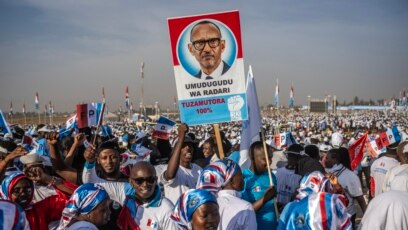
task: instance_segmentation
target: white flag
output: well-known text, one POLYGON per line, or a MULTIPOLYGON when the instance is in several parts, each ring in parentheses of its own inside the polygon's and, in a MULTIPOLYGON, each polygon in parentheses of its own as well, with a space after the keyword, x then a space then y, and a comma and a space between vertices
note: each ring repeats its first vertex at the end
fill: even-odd
POLYGON ((250 167, 251 163, 249 156, 249 149, 251 144, 256 141, 260 141, 259 135, 260 129, 262 125, 259 106, 258 101, 256 88, 251 66, 249 66, 246 88, 247 97, 248 115, 248 120, 243 121, 242 126, 241 139, 239 164, 242 170, 246 168, 250 167))

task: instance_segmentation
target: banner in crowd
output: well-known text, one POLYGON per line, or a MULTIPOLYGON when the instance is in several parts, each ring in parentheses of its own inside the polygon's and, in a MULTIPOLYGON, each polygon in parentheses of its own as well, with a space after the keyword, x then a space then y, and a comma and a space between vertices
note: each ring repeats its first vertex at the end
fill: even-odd
POLYGON ((376 157, 382 153, 386 152, 386 147, 395 143, 401 140, 401 137, 397 127, 391 127, 393 128, 389 128, 384 132, 379 133, 379 137, 373 140, 369 139, 367 145, 367 149, 371 155, 372 157, 376 157))
POLYGON ((78 128, 90 127, 99 125, 98 124, 99 119, 101 112, 102 114, 103 103, 90 103, 86 104, 78 104, 77 107, 77 124, 78 128))
POLYGON ((296 144, 296 140, 295 139, 291 133, 292 132, 287 131, 282 133, 276 134, 274 136, 274 143, 276 147, 281 148, 283 146, 289 146, 293 144, 296 144))
POLYGON ((152 138, 157 139, 159 139, 168 140, 170 136, 171 131, 176 123, 176 122, 173 121, 161 115, 153 131, 152 138))
POLYGON ((172 18, 168 19, 171 46, 181 121, 191 125, 218 123, 225 122, 247 120, 247 112, 245 88, 245 78, 240 28, 239 11, 228 12, 200 15, 172 18))

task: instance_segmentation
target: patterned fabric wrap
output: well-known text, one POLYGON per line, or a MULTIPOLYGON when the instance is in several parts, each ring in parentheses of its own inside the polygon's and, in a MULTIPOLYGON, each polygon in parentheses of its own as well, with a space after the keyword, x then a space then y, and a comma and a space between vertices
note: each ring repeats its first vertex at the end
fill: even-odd
POLYGON ((191 221, 194 213, 200 206, 206 203, 217 203, 216 197, 210 192, 206 190, 202 189, 190 189, 181 195, 177 202, 173 214, 169 217, 180 227, 178 228, 187 230, 192 229, 191 221))
POLYGON ((0 230, 23 230, 30 229, 29 224, 26 218, 25 212, 24 211, 20 206, 13 202, 6 200, 0 200, 0 230))
POLYGON ((109 198, 109 196, 105 189, 101 186, 91 183, 86 183, 77 188, 72 195, 62 213, 62 217, 58 229, 61 230, 66 228, 74 217, 80 214, 88 214, 93 210, 101 203, 105 200, 109 198))
POLYGON ((285 206, 279 220, 279 230, 291 230, 314 229, 337 229, 342 230, 344 229, 351 230, 352 226, 346 207, 341 200, 342 195, 334 194, 323 192, 319 192, 317 193, 313 193, 301 200, 291 202, 285 206))
POLYGON ((325 177, 322 173, 318 171, 314 171, 314 172, 304 176, 300 182, 300 186, 298 190, 299 193, 296 197, 296 199, 300 200, 306 197, 311 194, 321 192, 332 192, 331 184, 330 183, 329 179, 325 177))
MULTIPOLYGON (((27 178, 23 173, 19 172, 15 172, 4 178, 4 179, 1 184, 1 188, 0 193, 2 199, 11 200, 11 192, 14 187, 19 181, 23 179, 27 179, 30 183, 33 189, 34 187, 32 181, 27 178)), ((31 202, 33 195, 33 193, 30 198, 30 202, 31 202)))
POLYGON ((224 160, 219 160, 211 163, 203 169, 202 173, 201 173, 196 186, 197 189, 205 189, 212 192, 217 192, 222 189, 222 187, 228 184, 233 176, 235 175, 240 168, 238 164, 233 161, 229 159, 225 158, 224 160))

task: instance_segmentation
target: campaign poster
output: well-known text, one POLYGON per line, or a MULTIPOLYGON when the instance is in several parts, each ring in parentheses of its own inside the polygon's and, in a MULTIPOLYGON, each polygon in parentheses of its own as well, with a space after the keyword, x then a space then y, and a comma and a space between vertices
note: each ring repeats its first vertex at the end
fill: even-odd
POLYGON ((208 124, 225 122, 246 120, 248 119, 246 102, 245 79, 240 27, 239 11, 224 12, 173 18, 168 19, 168 23, 178 99, 178 104, 180 112, 180 120, 190 125, 208 124))

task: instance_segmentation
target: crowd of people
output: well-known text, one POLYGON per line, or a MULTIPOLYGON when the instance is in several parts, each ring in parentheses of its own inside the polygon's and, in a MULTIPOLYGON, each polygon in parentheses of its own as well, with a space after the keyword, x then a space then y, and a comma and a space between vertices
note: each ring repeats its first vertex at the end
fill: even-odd
POLYGON ((71 130, 63 136, 58 125, 43 124, 35 126, 12 125, 12 133, 0 133, 0 228, 9 229, 225 229, 408 229, 408 137, 405 132, 408 126, 407 111, 391 112, 374 111, 337 114, 315 114, 293 112, 264 116, 262 123, 266 139, 251 143, 248 153, 251 163, 249 167, 240 167, 241 122, 220 124, 221 146, 217 146, 216 134, 211 125, 188 126, 180 123, 171 132, 168 139, 152 139, 154 125, 105 122, 104 131, 91 127, 71 130), (365 133, 374 138, 391 127, 397 127, 401 139, 385 147, 383 153, 375 156, 366 150, 357 169, 352 169, 348 148, 365 133), (283 145, 276 145, 275 134, 289 131, 296 141, 283 145), (356 222, 359 210, 362 214, 361 224, 356 222))

